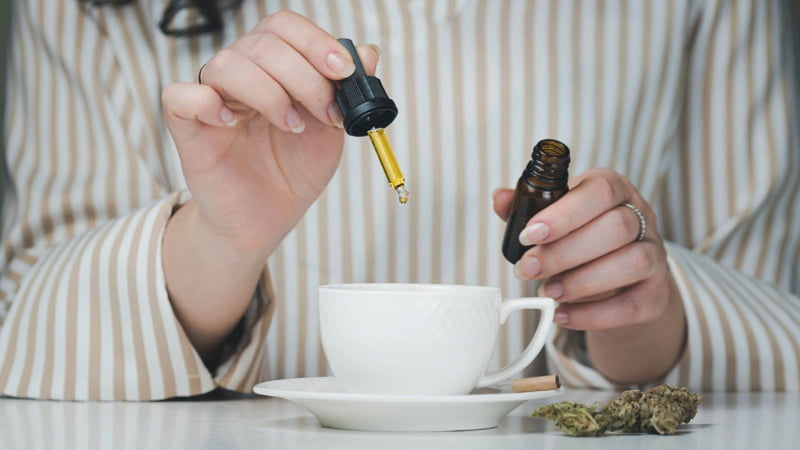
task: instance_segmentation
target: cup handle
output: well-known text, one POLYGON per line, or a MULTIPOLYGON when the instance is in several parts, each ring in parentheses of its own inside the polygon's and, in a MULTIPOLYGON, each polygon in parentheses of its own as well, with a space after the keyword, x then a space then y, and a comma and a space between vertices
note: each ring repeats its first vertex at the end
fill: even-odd
POLYGON ((533 335, 529 344, 517 359, 496 372, 487 373, 480 377, 476 386, 480 388, 495 384, 510 378, 515 374, 521 371, 533 361, 543 347, 553 320, 556 303, 552 298, 542 297, 534 297, 530 298, 522 298, 503 301, 500 305, 499 316, 499 324, 504 324, 511 312, 524 309, 537 309, 542 311, 537 328, 533 335))

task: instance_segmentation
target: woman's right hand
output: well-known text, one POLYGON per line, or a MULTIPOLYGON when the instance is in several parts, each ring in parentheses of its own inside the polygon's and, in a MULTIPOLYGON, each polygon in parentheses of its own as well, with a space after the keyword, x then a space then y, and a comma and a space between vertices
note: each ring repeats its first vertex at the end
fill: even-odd
MULTIPOLYGON (((354 71, 353 61, 346 49, 332 36, 304 17, 293 12, 281 11, 265 18, 250 32, 216 54, 201 70, 202 83, 174 83, 164 89, 162 99, 167 124, 179 152, 183 173, 197 209, 197 217, 209 231, 230 243, 236 249, 268 255, 320 194, 331 178, 340 160, 343 144, 342 116, 334 100, 334 81, 347 77, 354 71)), ((359 53, 367 71, 372 74, 379 58, 375 47, 359 47, 359 53)))
MULTIPOLYGON (((338 127, 342 117, 334 101, 334 80, 340 80, 355 71, 351 55, 332 36, 301 16, 290 12, 279 12, 264 19, 252 31, 212 57, 201 71, 202 83, 177 83, 165 87, 162 97, 165 119, 177 147, 186 181, 193 198, 169 218, 162 243, 165 282, 177 317, 193 345, 208 362, 216 360, 221 343, 239 321, 251 299, 266 260, 324 189, 337 167, 342 153, 344 131, 338 127)), ((358 49, 366 71, 373 73, 379 55, 373 48, 358 49)))

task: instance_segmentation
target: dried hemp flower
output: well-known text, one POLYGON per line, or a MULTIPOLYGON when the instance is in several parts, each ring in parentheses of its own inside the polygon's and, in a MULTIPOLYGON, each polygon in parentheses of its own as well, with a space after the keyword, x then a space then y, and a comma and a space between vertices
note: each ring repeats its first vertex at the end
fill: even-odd
POLYGON ((624 391, 620 397, 610 402, 601 409, 596 404, 589 406, 571 402, 563 402, 543 406, 534 411, 532 416, 552 420, 558 429, 571 436, 599 436, 609 432, 674 434, 678 426, 691 420, 695 415, 702 400, 701 396, 689 392, 686 388, 673 386, 662 385, 644 391, 634 390, 624 391))

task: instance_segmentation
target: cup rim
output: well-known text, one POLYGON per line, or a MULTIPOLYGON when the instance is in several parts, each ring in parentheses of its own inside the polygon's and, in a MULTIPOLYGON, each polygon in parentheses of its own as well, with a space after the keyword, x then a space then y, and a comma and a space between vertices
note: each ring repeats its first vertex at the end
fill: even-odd
POLYGON ((398 288, 413 288, 403 291, 409 293, 427 293, 427 294, 459 291, 473 293, 499 293, 500 289, 496 287, 476 285, 443 284, 425 283, 339 283, 323 285, 319 287, 319 291, 344 291, 364 293, 374 293, 399 292, 398 288))

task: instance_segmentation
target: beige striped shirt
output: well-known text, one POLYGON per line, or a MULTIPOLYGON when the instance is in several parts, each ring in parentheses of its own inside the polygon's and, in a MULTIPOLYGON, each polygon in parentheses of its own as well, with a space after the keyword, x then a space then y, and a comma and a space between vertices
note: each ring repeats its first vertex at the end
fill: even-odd
MULTIPOLYGON (((227 18, 224 34, 180 40, 162 35, 156 25, 167 0, 140 0, 123 7, 80 7, 77 1, 29 0, 15 4, 5 140, 9 173, 3 210, 3 254, 0 287, 0 394, 63 399, 146 400, 202 393, 219 386, 247 391, 257 380, 328 374, 317 328, 316 287, 330 282, 438 282, 500 286, 508 298, 534 294, 538 285, 517 281, 499 252, 504 224, 492 214, 489 196, 494 187, 513 185, 538 138, 553 137, 567 142, 573 150, 573 175, 603 165, 627 175, 659 214, 659 228, 668 242, 669 264, 687 310, 688 342, 684 355, 665 380, 700 390, 798 390, 800 382, 800 150, 798 135, 798 72, 790 49, 788 0, 646 1, 490 0, 248 0, 227 18), (297 10, 336 35, 378 44, 383 50, 379 74, 401 112, 389 132, 413 195, 409 205, 398 206, 365 140, 348 138, 340 169, 325 192, 268 261, 274 293, 266 276, 252 301, 267 307, 264 315, 247 314, 242 325, 250 332, 231 357, 213 373, 206 369, 175 318, 167 296, 160 258, 160 240, 171 212, 187 197, 175 149, 160 116, 159 93, 168 82, 193 80, 200 65, 266 15, 280 9, 297 10)), ((557 332, 547 344, 547 365, 574 386, 611 387, 581 352, 579 334, 557 332)), ((492 365, 501 365, 520 352, 535 323, 533 316, 512 317, 501 333, 492 365)))

